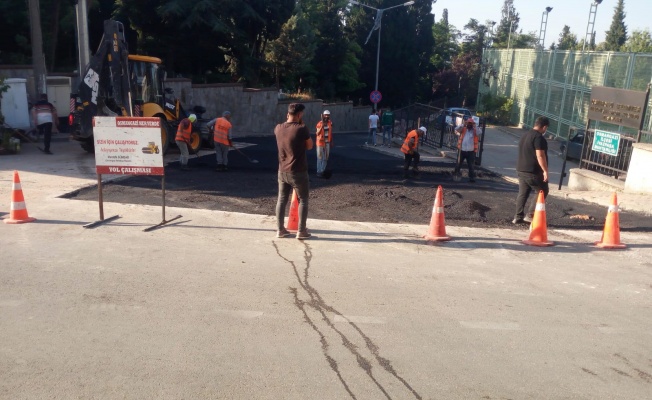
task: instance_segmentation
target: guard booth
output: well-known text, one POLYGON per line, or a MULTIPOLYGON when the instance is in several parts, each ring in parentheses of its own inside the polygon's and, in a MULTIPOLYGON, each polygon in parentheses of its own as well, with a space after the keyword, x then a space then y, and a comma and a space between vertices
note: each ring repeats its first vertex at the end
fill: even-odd
MULTIPOLYGON (((600 177, 582 172, 587 170, 612 179, 611 187, 616 190, 624 190, 625 186, 622 177, 629 178, 631 160, 637 148, 647 148, 636 145, 642 143, 652 143, 652 132, 643 130, 647 108, 650 98, 650 84, 645 92, 594 86, 591 93, 591 99, 588 105, 588 118, 585 130, 570 128, 564 150, 564 164, 559 185, 560 189, 564 177, 566 160, 570 158, 579 158, 579 170, 571 170, 571 176, 568 187, 575 190, 591 190, 604 188, 604 182, 609 187, 609 182, 603 180, 601 184, 592 183, 591 180, 600 181, 600 177), (573 157, 573 152, 577 153, 577 138, 581 134, 583 138, 579 157, 573 157)), ((639 162, 636 167, 649 169, 652 165, 643 165, 639 162)))

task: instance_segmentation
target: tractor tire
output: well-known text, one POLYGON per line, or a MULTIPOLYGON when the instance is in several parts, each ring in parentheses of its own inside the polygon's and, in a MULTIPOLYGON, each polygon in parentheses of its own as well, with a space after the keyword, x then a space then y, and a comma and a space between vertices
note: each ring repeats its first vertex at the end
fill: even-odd
POLYGON ((94 140, 92 136, 80 142, 81 147, 86 151, 86 152, 94 154, 94 140))
POLYGON ((202 148, 202 140, 199 134, 195 132, 192 132, 190 136, 190 141, 189 145, 190 149, 189 150, 191 154, 196 153, 202 148))

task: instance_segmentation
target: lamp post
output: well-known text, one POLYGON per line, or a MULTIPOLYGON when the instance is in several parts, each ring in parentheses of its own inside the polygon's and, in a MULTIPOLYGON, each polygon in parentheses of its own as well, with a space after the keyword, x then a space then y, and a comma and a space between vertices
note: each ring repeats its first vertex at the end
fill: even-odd
POLYGON ((542 16, 540 28, 539 39, 539 45, 542 50, 545 49, 545 39, 547 28, 548 16, 549 12, 554 8, 551 7, 546 7, 545 11, 542 12, 542 16))
MULTIPOLYGON (((375 10, 376 11, 376 15, 372 29, 369 34, 365 42, 365 46, 367 44, 374 30, 378 30, 378 40, 376 62, 376 72, 374 92, 378 90, 379 70, 380 46, 381 28, 383 13, 388 10, 399 7, 405 6, 409 6, 415 3, 415 1, 408 1, 402 4, 397 5, 383 9, 379 9, 359 2, 354 0, 349 0, 350 4, 358 5, 364 7, 375 10)), ((377 103, 374 103, 374 111, 378 110, 377 109, 377 103)))

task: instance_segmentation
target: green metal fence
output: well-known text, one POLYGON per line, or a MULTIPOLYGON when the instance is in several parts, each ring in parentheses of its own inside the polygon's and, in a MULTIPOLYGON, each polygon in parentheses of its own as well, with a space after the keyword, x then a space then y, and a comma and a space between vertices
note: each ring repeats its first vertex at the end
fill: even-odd
MULTIPOLYGON (((531 127, 535 118, 541 115, 547 116, 551 122, 548 132, 566 138, 571 127, 585 128, 592 86, 603 86, 634 90, 645 91, 648 83, 652 82, 652 54, 634 53, 594 52, 522 49, 514 50, 487 49, 484 53, 482 66, 483 74, 481 79, 478 104, 481 108, 481 97, 486 94, 510 97, 514 99, 511 119, 513 123, 531 127)), ((630 136, 636 136, 637 130, 596 121, 591 127, 620 133, 630 136)), ((652 101, 651 99, 644 121, 643 131, 652 131, 652 101)))

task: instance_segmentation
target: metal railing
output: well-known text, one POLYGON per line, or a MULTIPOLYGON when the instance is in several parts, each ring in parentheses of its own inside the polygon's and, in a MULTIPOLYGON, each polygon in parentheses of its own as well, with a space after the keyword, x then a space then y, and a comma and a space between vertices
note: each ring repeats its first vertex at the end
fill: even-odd
MULTIPOLYGON (((416 103, 409 106, 394 111, 394 123, 393 136, 403 138, 407 135, 408 132, 419 127, 419 123, 427 129, 427 133, 422 140, 421 144, 433 149, 437 148, 442 149, 457 150, 458 137, 454 130, 454 124, 457 117, 465 117, 465 114, 453 113, 450 115, 446 115, 445 109, 430 106, 423 104, 416 103)), ((475 163, 477 165, 481 165, 486 126, 486 118, 480 118, 480 123, 478 127, 480 136, 479 148, 475 163)))
POLYGON ((597 151, 593 150, 593 144, 595 136, 595 130, 590 130, 585 133, 580 162, 580 168, 595 171, 608 176, 612 176, 617 179, 620 175, 626 175, 630 163, 633 150, 633 145, 637 140, 633 137, 621 135, 617 153, 616 155, 610 155, 597 151))

